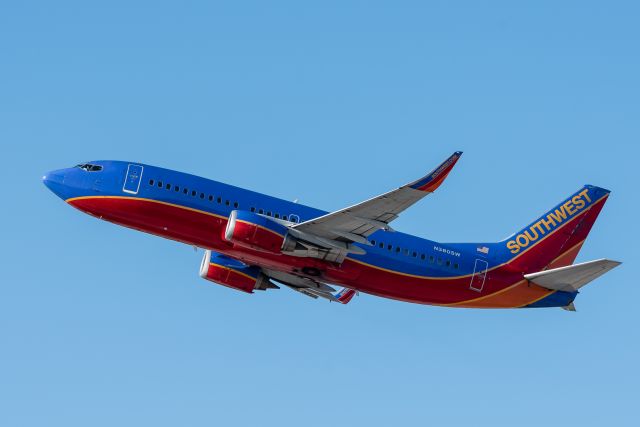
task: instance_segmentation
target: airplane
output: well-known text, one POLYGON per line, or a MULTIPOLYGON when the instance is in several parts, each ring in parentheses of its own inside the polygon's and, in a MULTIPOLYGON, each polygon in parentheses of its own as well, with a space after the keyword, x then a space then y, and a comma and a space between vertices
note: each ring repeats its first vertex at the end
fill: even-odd
POLYGON ((106 221, 204 249, 199 275, 204 279, 246 293, 278 289, 283 285, 307 296, 346 304, 359 292, 412 303, 461 308, 519 308, 558 307, 575 312, 574 300, 583 286, 618 266, 620 262, 605 259, 573 264, 611 191, 587 184, 523 228, 502 241, 474 243, 440 243, 396 231, 389 225, 403 211, 439 188, 461 157, 459 150, 422 178, 376 197, 333 212, 329 212, 185 173, 135 162, 119 161, 94 161, 47 173, 43 178, 44 184, 65 202, 85 213, 106 221))

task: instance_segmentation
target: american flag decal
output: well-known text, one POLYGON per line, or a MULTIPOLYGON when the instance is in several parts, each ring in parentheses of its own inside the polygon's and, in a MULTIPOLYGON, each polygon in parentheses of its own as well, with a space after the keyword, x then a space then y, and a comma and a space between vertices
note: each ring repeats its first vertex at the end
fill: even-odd
POLYGON ((483 253, 484 254, 488 254, 489 252, 489 248, 485 246, 481 247, 477 247, 477 252, 483 253))

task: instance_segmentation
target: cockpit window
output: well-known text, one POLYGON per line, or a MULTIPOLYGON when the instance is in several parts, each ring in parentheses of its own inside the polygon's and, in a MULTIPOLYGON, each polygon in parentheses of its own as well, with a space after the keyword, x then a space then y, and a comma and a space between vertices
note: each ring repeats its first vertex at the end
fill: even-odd
POLYGON ((88 172, 95 172, 102 171, 103 167, 99 165, 87 164, 89 163, 85 164, 80 164, 76 166, 76 167, 84 170, 88 172))

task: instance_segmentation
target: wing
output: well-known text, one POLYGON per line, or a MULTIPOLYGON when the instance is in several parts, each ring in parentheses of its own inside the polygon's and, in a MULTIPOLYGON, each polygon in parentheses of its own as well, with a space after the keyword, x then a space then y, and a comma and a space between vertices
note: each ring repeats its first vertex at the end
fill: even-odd
POLYGON ((347 304, 357 293, 354 289, 344 288, 335 294, 336 290, 328 284, 317 280, 288 273, 274 270, 263 269, 264 274, 272 281, 274 280, 298 292, 315 299, 319 298, 323 298, 333 302, 338 302, 342 304, 347 304))
POLYGON ((525 275, 526 279, 540 286, 553 290, 568 292, 574 292, 614 268, 620 265, 620 262, 604 259, 594 261, 586 262, 525 275))
POLYGON ((455 152, 445 161, 427 175, 420 179, 399 188, 363 202, 293 226, 292 229, 308 235, 348 244, 352 242, 370 245, 366 237, 380 229, 391 230, 388 224, 399 216, 398 214, 437 189, 448 175, 462 154, 462 152, 455 152))

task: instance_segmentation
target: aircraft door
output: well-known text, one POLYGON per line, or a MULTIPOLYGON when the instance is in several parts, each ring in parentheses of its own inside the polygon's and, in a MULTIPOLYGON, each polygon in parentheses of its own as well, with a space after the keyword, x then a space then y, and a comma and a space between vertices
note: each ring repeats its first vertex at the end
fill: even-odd
POLYGON ((488 267, 488 262, 482 259, 476 259, 475 262, 474 272, 472 278, 471 277, 470 289, 480 292, 482 291, 486 279, 488 267))
POLYGON ((123 192, 132 194, 136 194, 138 193, 142 177, 143 170, 143 166, 138 165, 134 164, 129 164, 125 178, 125 181, 123 187, 123 192))

